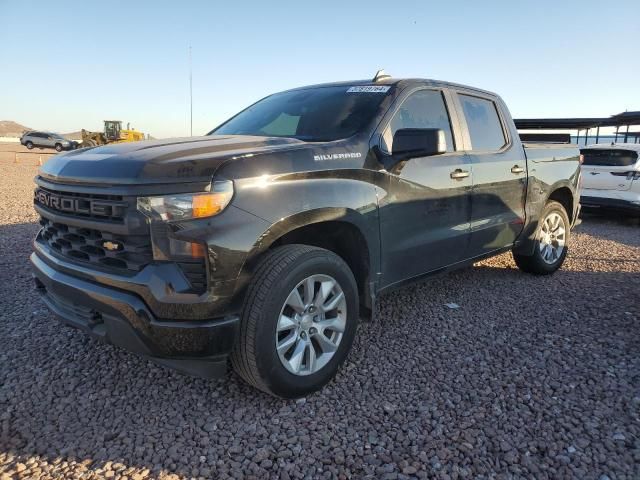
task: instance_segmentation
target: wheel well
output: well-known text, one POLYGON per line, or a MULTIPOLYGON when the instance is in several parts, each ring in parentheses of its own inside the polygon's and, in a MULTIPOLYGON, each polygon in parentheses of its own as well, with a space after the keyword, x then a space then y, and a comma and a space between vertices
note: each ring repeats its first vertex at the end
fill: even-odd
POLYGON ((370 293, 368 288, 370 267, 369 258, 369 250, 365 238, 359 229, 350 223, 338 221, 329 221, 307 225, 288 232, 273 243, 270 248, 274 248, 282 245, 293 244, 302 244, 314 246, 329 250, 341 257, 350 268, 356 280, 361 304, 370 308, 370 293))
POLYGON ((570 222, 573 222, 573 197, 572 193, 570 189, 566 187, 562 187, 553 191, 547 200, 551 200, 559 202, 564 207, 567 214, 570 222))

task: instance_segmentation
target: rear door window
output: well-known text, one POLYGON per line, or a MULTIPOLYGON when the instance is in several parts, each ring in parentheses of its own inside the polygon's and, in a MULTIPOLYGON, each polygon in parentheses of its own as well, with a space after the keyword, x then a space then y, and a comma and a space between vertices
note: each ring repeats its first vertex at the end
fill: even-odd
POLYGON ((610 149, 584 149, 580 151, 584 157, 583 165, 594 166, 608 166, 612 167, 617 166, 630 166, 635 164, 638 158, 638 153, 630 150, 610 149))
POLYGON ((506 138, 495 103, 490 100, 469 95, 458 94, 462 106, 468 128, 473 151, 496 151, 501 149, 506 143, 506 138))

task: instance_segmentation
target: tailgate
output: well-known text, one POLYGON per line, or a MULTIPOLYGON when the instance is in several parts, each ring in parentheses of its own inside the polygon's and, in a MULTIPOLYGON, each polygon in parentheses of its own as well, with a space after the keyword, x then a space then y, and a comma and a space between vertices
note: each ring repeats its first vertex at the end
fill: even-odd
POLYGON ((638 153, 632 150, 616 149, 583 149, 584 161, 582 166, 583 178, 583 186, 585 189, 602 190, 618 190, 622 191, 629 190, 633 181, 634 173, 640 171, 640 163, 638 160, 638 153))

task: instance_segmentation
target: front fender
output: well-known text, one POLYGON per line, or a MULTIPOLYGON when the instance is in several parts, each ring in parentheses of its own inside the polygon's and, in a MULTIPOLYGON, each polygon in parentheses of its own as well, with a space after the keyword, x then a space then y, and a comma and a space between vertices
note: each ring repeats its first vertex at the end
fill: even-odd
POLYGON ((233 182, 236 194, 233 202, 235 206, 265 220, 269 225, 255 241, 253 246, 248 253, 238 280, 237 290, 244 288, 250 279, 255 265, 263 254, 279 239, 288 233, 305 226, 325 222, 344 222, 356 227, 366 241, 369 253, 370 272, 378 272, 380 268, 380 242, 377 191, 376 185, 362 179, 350 178, 342 171, 341 175, 323 176, 293 175, 277 178, 260 178, 233 182))
POLYGON ((364 214, 350 208, 324 207, 297 213, 281 219, 269 227, 256 242, 246 258, 248 262, 258 257, 267 250, 279 239, 285 235, 297 229, 314 224, 338 221, 348 223, 356 227, 360 232, 367 243, 370 254, 369 262, 372 267, 378 268, 376 257, 372 252, 379 252, 379 236, 376 223, 377 219, 377 205, 376 207, 375 218, 369 218, 364 214))
POLYGON ((302 226, 323 221, 346 221, 357 226, 368 242, 375 245, 379 244, 378 210, 378 198, 376 185, 382 177, 376 172, 361 169, 326 172, 312 172, 270 177, 261 177, 234 181, 235 197, 232 204, 267 221, 271 226, 256 243, 257 250, 264 244, 268 249, 270 239, 275 240, 289 231, 302 226))

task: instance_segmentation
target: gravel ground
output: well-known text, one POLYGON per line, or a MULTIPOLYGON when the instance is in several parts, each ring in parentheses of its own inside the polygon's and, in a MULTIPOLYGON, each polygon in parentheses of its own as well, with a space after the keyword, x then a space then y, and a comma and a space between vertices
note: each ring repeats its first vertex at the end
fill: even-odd
POLYGON ((30 205, 34 167, 4 164, 0 184, 0 279, 4 292, 0 299, 0 478, 9 478, 336 478, 536 478, 625 479, 640 478, 640 334, 640 224, 619 219, 589 218, 576 232, 565 268, 552 277, 538 278, 519 273, 508 254, 459 272, 381 298, 378 323, 361 325, 351 356, 332 385, 302 401, 280 401, 248 388, 232 373, 218 383, 190 378, 159 367, 116 348, 98 344, 82 334, 58 324, 35 296, 27 262, 31 239, 37 229, 30 205), (451 301, 461 305, 457 310, 444 306, 451 301))
POLYGON ((9 163, 16 163, 29 166, 37 166, 41 160, 41 162, 45 162, 51 157, 56 154, 55 150, 48 148, 43 148, 35 147, 34 149, 30 150, 18 143, 14 143, 0 142, 0 165, 7 167, 9 163))

